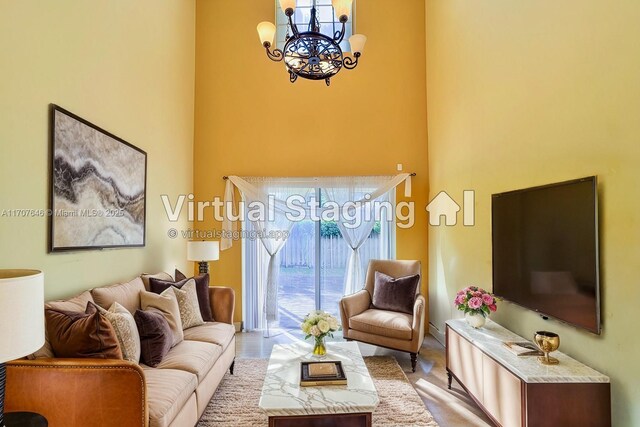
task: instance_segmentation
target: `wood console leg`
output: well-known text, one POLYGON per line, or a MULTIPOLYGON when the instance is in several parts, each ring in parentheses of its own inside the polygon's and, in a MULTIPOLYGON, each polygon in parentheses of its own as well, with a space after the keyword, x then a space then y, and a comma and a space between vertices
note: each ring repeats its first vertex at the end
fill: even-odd
POLYGON ((229 368, 230 374, 233 375, 234 375, 234 370, 235 362, 235 358, 229 368))
POLYGON ((417 357, 417 353, 410 353, 411 359, 412 372, 414 372, 416 371, 417 357))
POLYGON ((452 375, 451 373, 447 368, 448 389, 451 390, 452 380, 452 375))

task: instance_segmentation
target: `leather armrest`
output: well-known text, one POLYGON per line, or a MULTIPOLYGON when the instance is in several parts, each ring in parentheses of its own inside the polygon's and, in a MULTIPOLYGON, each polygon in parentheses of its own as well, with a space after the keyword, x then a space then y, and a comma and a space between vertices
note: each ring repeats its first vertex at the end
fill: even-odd
POLYGON ((27 411, 39 413, 45 417, 50 427, 65 426, 96 427, 110 425, 125 427, 147 427, 149 423, 145 379, 142 368, 136 364, 121 360, 91 359, 38 359, 34 360, 19 360, 8 363, 7 368, 5 411, 27 411))
POLYGON ((210 301, 213 317, 215 321, 234 325, 233 324, 234 313, 235 305, 235 291, 229 287, 217 286, 210 286, 209 291, 210 301))
POLYGON ((424 338, 425 332, 425 325, 424 327, 426 312, 426 301, 423 295, 419 294, 416 298, 413 309, 413 322, 412 327, 413 333, 413 337, 412 341, 417 340, 419 349, 422 344, 424 338))
POLYGON ((349 323, 348 324, 350 318, 359 314, 365 311, 370 307, 371 299, 369 292, 364 289, 351 295, 343 297, 340 301, 340 308, 343 331, 347 331, 349 323))

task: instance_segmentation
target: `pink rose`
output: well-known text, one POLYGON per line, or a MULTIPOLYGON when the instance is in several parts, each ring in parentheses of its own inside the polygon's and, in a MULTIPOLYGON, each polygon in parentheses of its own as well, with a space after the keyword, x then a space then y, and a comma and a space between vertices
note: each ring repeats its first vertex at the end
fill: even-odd
POLYGON ((476 291, 474 292, 473 293, 473 297, 482 298, 482 292, 476 291))
POLYGON ((490 305, 489 304, 489 308, 491 312, 495 312, 497 309, 497 307, 495 303, 490 305))
POLYGON ((483 303, 487 305, 491 305, 495 302, 494 301, 493 297, 489 294, 483 294, 482 297, 483 303))
POLYGON ((466 298, 464 294, 462 294, 457 296, 456 295, 455 301, 454 301, 456 305, 460 305, 465 303, 466 298))
POLYGON ((472 297, 468 302, 468 304, 469 308, 473 309, 477 309, 481 307, 483 304, 483 302, 481 298, 477 297, 472 297))

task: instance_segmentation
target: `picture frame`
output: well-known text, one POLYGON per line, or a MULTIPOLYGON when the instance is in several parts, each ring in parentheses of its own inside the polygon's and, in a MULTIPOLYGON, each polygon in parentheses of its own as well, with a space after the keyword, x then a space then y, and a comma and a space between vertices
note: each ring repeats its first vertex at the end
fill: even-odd
POLYGON ((144 247, 146 243, 146 197, 147 153, 139 148, 90 122, 52 103, 50 109, 50 219, 49 252, 85 250, 97 250, 112 248, 144 247))

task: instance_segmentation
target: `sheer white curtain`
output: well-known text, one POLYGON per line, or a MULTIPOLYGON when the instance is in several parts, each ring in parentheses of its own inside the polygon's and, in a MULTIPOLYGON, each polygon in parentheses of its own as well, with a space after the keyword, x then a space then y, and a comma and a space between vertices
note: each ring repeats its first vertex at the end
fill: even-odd
POLYGON ((351 249, 344 280, 343 295, 353 294, 361 289, 364 283, 364 274, 360 254, 360 249, 370 235, 377 221, 381 219, 380 207, 382 202, 389 202, 389 193, 400 183, 407 179, 406 173, 395 177, 387 176, 375 176, 341 177, 330 180, 326 178, 322 189, 323 195, 327 201, 334 202, 342 207, 337 224, 344 240, 351 249))
MULTIPOLYGON (((233 185, 239 190, 245 203, 245 218, 251 224, 245 224, 245 230, 253 229, 255 237, 259 238, 267 254, 267 270, 262 295, 255 294, 256 302, 262 300, 263 304, 253 309, 261 313, 260 318, 265 322, 257 322, 268 329, 269 322, 278 320, 278 278, 279 274, 278 253, 284 245, 294 223, 290 218, 295 213, 285 202, 293 195, 306 198, 310 189, 292 185, 276 178, 254 177, 241 178, 236 176, 229 176, 227 183, 227 187, 225 191, 225 208, 228 212, 233 206, 233 185), (232 206, 228 205, 230 198, 232 206)), ((229 215, 225 213, 224 230, 233 230, 229 215)), ((232 244, 232 239, 222 239, 221 246, 223 250, 228 249, 232 244)), ((257 253, 255 257, 259 257, 261 253, 257 253)))

